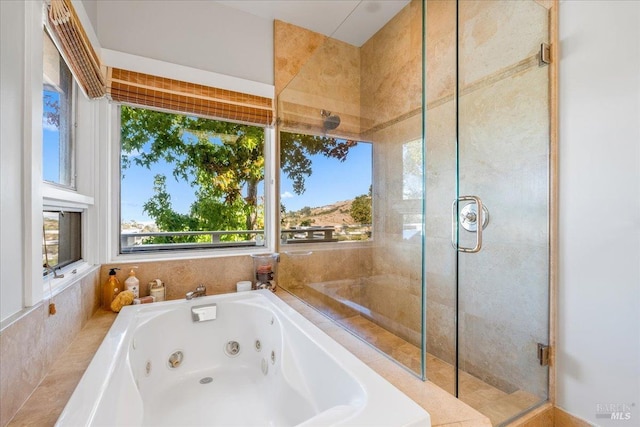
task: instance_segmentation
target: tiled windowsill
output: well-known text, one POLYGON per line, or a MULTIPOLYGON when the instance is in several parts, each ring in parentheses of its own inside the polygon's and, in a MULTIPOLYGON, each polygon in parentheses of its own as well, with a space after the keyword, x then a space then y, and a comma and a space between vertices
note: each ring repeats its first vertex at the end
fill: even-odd
MULTIPOLYGON (((423 407, 430 413, 433 426, 459 427, 491 427, 490 420, 483 415, 430 382, 423 382, 368 345, 358 339, 327 318, 285 291, 276 293, 280 298, 311 321, 403 392, 423 407)), ((7 426, 53 426, 59 416, 115 318, 116 314, 99 309, 92 317, 55 364, 52 369, 12 420, 7 426)))

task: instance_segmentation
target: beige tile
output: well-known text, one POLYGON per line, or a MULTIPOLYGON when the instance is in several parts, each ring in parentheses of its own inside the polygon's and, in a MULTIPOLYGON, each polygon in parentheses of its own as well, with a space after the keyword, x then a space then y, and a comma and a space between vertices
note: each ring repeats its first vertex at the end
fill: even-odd
POLYGON ((28 314, 3 330, 0 336, 0 396, 0 426, 4 425, 11 419, 40 382, 46 373, 44 355, 46 350, 45 339, 45 307, 41 303, 32 309, 28 314))
POLYGON ((85 325, 95 312, 101 306, 101 299, 100 268, 96 267, 94 271, 82 279, 81 290, 82 304, 81 302, 82 320, 82 324, 85 325))
MULTIPOLYGON (((318 326, 330 336, 366 363, 373 369, 427 410, 432 418, 432 425, 461 425, 467 427, 491 426, 488 419, 464 403, 431 382, 420 380, 416 375, 411 373, 361 340, 343 329, 343 327, 333 322, 322 322, 318 326)), ((412 362, 419 361, 420 353, 418 349, 360 316, 344 319, 352 330, 362 328, 362 334, 366 334, 382 346, 388 346, 389 351, 397 356, 404 355, 411 358, 412 362), (376 331, 381 336, 375 337, 376 331)), ((432 356, 428 356, 428 365, 443 372, 448 370, 451 379, 452 367, 432 356)), ((310 309, 299 304, 293 304, 304 311, 310 309)), ((287 295, 283 299, 287 302, 291 300, 291 296, 287 295)))
MULTIPOLYGON (((99 310, 89 321, 85 327, 77 333, 75 338, 64 351, 56 355, 51 369, 37 388, 16 414, 8 425, 12 426, 45 426, 54 424, 74 390, 115 318, 117 314, 107 311, 99 310)), ((3 392, 3 398, 8 395, 3 392)))
MULTIPOLYGON (((360 132, 360 49, 332 38, 326 38, 312 53, 303 55, 304 65, 299 67, 295 76, 290 77, 286 70, 280 78, 280 72, 276 70, 276 81, 290 79, 286 87, 278 95, 278 116, 281 130, 298 131, 315 134, 328 132, 322 127, 322 118, 319 112, 323 109, 341 116, 339 131, 341 137, 357 136, 360 132)), ((282 52, 279 48, 277 62, 298 62, 295 58, 297 51, 282 52)), ((310 37, 311 44, 306 45, 311 49, 315 39, 310 37)))
POLYGON ((426 3, 426 17, 427 23, 426 48, 430 55, 426 59, 426 75, 427 79, 426 90, 426 99, 428 103, 453 95, 455 87, 456 49, 456 3, 448 0, 431 0, 426 3))
POLYGON ((206 287, 208 294, 217 294, 235 292, 237 282, 243 280, 252 280, 253 262, 250 256, 227 257, 181 260, 177 261, 160 261, 114 264, 106 264, 101 267, 100 282, 100 289, 107 280, 109 270, 112 266, 122 269, 116 273, 118 278, 123 284, 132 266, 137 266, 136 275, 140 282, 140 293, 143 297, 149 293, 148 285, 151 280, 160 279, 165 283, 167 299, 180 299, 185 297, 186 292, 193 290, 197 285, 202 284, 206 287))
POLYGON ((543 405, 531 411, 514 422, 508 424, 508 427, 554 427, 554 409, 550 402, 543 405))
POLYGON ((408 112, 421 109, 422 77, 421 49, 422 25, 422 2, 413 1, 401 11, 361 47, 361 90, 362 122, 364 130, 389 122, 408 112))
POLYGON ((548 40, 548 11, 533 1, 512 1, 506 0, 476 1, 462 0, 459 7, 460 23, 460 56, 465 60, 461 63, 460 72, 460 78, 463 86, 470 84, 486 76, 536 54, 542 42, 548 40))
POLYGON ((586 421, 585 421, 570 414, 559 408, 555 407, 554 410, 554 427, 591 427, 592 425, 586 421))
POLYGON ((300 71, 304 65, 314 53, 317 48, 326 40, 326 36, 305 29, 279 20, 274 20, 274 54, 275 80, 276 94, 280 93, 300 71))
POLYGON ((57 311, 55 315, 50 315, 46 312, 44 322, 45 328, 44 332, 45 348, 45 371, 48 372, 51 367, 74 339, 83 326, 82 320, 84 316, 82 310, 81 285, 69 287, 53 298, 57 311))

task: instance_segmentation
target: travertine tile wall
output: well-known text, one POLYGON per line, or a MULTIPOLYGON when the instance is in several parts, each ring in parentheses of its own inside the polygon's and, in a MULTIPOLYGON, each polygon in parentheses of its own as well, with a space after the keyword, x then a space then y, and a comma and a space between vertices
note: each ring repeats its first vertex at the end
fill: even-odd
POLYGON ((340 116, 341 120, 338 136, 357 138, 360 132, 360 53, 358 48, 348 44, 281 21, 274 21, 274 41, 276 92, 278 96, 278 121, 280 130, 300 131, 312 134, 324 134, 329 131, 323 128, 323 117, 319 114, 322 109, 340 116))
POLYGON ((0 396, 0 426, 5 426, 35 389, 53 365, 100 305, 100 297, 99 268, 95 266, 89 274, 53 297, 57 312, 54 316, 48 314, 48 301, 38 304, 25 314, 1 330, 0 335, 0 396))
POLYGON ((429 0, 426 4, 426 46, 427 56, 425 60, 426 76, 426 130, 425 141, 426 163, 425 269, 426 275, 426 335, 428 352, 450 364, 455 362, 455 329, 456 254, 451 245, 451 205, 456 193, 456 112, 453 98, 455 90, 456 42, 455 24, 456 20, 456 3, 446 0, 429 0))
POLYGON ((363 139, 372 141, 374 145, 374 228, 377 240, 373 252, 374 277, 390 277, 388 286, 375 286, 366 293, 367 306, 379 312, 388 314, 389 321, 377 320, 380 324, 416 346, 420 346, 422 329, 422 245, 418 235, 412 240, 404 240, 403 231, 406 223, 421 222, 423 203, 422 196, 404 196, 405 184, 403 150, 404 145, 416 141, 419 145, 422 140, 422 1, 412 1, 361 47, 361 95, 363 139))
POLYGON ((288 289, 294 290, 303 287, 308 284, 348 279, 357 279, 361 277, 370 275, 372 268, 371 248, 361 248, 353 247, 342 249, 331 249, 313 248, 308 251, 297 251, 282 247, 279 269, 279 279, 282 285, 288 289))
POLYGON ((421 109, 422 97, 422 2, 413 1, 359 49, 331 39, 322 40, 318 35, 307 30, 277 22, 275 28, 276 70, 280 130, 289 130, 297 123, 297 131, 318 132, 311 125, 314 119, 303 121, 303 106, 316 114, 322 108, 341 115, 342 123, 336 131, 339 136, 356 138, 374 143, 374 241, 364 246, 350 245, 344 248, 325 250, 316 246, 312 248, 313 254, 303 257, 286 255, 287 250, 282 247, 281 280, 284 285, 299 288, 311 283, 375 277, 368 289, 358 288, 358 294, 350 293, 361 304, 381 315, 377 321, 385 324, 384 318, 391 319, 386 326, 416 345, 420 344, 421 318, 422 249, 419 239, 412 242, 403 240, 403 224, 407 215, 422 213, 422 200, 403 200, 403 181, 402 148, 405 143, 422 139, 421 109), (390 285, 381 284, 379 279, 388 278, 390 285))
POLYGON ((167 299, 177 299, 184 298, 186 293, 193 290, 200 284, 205 286, 209 295, 232 292, 236 292, 236 282, 244 280, 252 280, 253 270, 253 261, 250 255, 242 256, 191 259, 167 261, 157 261, 137 263, 118 263, 102 265, 100 276, 100 283, 105 283, 108 278, 108 272, 111 267, 117 267, 121 269, 116 275, 122 284, 128 277, 129 271, 136 265, 136 276, 140 282, 140 289, 141 297, 150 294, 148 285, 151 280, 160 279, 165 284, 167 299))
MULTIPOLYGON (((419 116, 422 110, 422 5, 420 1, 412 1, 363 45, 360 50, 361 58, 361 66, 360 70, 361 80, 360 92, 361 116, 363 133, 378 142, 379 136, 375 130, 386 128, 391 124, 401 122, 410 114, 419 116)), ((412 130, 416 137, 421 138, 421 127, 405 123, 402 128, 412 130)), ((383 141, 398 144, 406 141, 396 137, 383 141)))
MULTIPOLYGON (((455 106, 452 100, 455 64, 455 11, 449 1, 428 1, 427 6, 427 50, 436 56, 427 58, 427 325, 428 351, 447 361, 452 361, 455 349, 452 341, 454 326, 455 255, 449 243, 450 207, 455 195, 455 139, 459 139, 460 194, 480 195, 491 214, 491 222, 484 235, 484 246, 479 254, 460 254, 458 268, 460 313, 459 322, 460 368, 507 392, 520 389, 545 397, 547 387, 546 368, 540 367, 536 359, 536 342, 546 342, 548 334, 548 163, 549 150, 548 69, 538 67, 536 55, 540 45, 548 36, 548 10, 535 1, 461 1, 459 8, 460 89, 459 110, 459 134, 455 135, 455 106)), ((468 247, 475 236, 463 231, 460 238, 468 247)))

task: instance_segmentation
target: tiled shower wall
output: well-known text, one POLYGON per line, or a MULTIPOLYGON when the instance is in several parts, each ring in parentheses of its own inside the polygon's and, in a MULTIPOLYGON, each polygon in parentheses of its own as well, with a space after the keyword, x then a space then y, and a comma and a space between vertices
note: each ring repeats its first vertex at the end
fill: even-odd
MULTIPOLYGON (((403 227, 407 215, 422 213, 422 199, 406 200, 402 197, 403 183, 402 148, 405 143, 421 139, 422 67, 422 3, 414 0, 360 48, 321 36, 308 30, 280 22, 275 25, 275 57, 280 129, 322 133, 319 109, 325 109, 341 116, 342 120, 337 136, 354 138, 374 143, 374 241, 366 244, 357 243, 324 249, 319 245, 307 248, 314 253, 307 256, 287 256, 287 247, 282 247, 281 278, 284 286, 301 287, 305 284, 374 277, 373 284, 386 277, 390 281, 389 285, 376 286, 376 292, 362 291, 358 296, 359 302, 381 314, 377 322, 417 345, 420 345, 422 253, 420 238, 412 241, 403 240, 403 227), (392 322, 385 324, 384 317, 390 318, 392 322)), ((298 245, 290 251, 299 249, 298 245)))
POLYGON ((0 334, 0 382, 2 399, 0 401, 0 426, 6 425, 35 389, 55 362, 98 308, 100 304, 100 296, 99 267, 93 267, 90 273, 52 298, 58 313, 49 316, 47 300, 33 307, 3 328, 0 334))
MULTIPOLYGON (((545 91, 540 89, 549 70, 538 67, 535 56, 547 27, 548 11, 540 1, 460 1, 460 90, 461 135, 456 135, 454 92, 456 81, 456 2, 431 0, 426 2, 426 172, 426 245, 424 261, 427 291, 427 351, 452 364, 455 354, 456 254, 451 245, 451 204, 456 195, 456 138, 461 138, 461 191, 480 195, 491 210, 491 223, 485 235, 485 247, 480 254, 461 256, 459 268, 460 290, 461 368, 506 391, 521 389, 540 395, 545 394, 546 384, 535 359, 535 342, 544 342, 547 335, 546 275, 547 271, 546 201, 548 148, 548 102, 545 91), (534 312, 517 309, 524 305, 538 307, 534 312)), ((295 283, 336 280, 336 261, 346 277, 388 275, 406 279, 414 291, 421 287, 422 247, 402 239, 403 217, 422 210, 422 200, 402 200, 402 144, 422 138, 422 66, 421 57, 422 29, 421 2, 414 1, 359 49, 360 79, 359 88, 360 128, 358 138, 375 143, 374 180, 375 243, 357 255, 352 247, 347 255, 335 250, 307 259, 283 263, 283 278, 293 278, 295 283), (304 271, 314 271, 310 278, 304 271)), ((344 86, 345 74, 321 67, 336 60, 321 37, 297 28, 296 46, 286 45, 279 51, 276 37, 276 64, 288 64, 286 78, 296 80, 285 91, 295 87, 295 95, 301 102, 341 114, 341 100, 350 99, 350 113, 358 110, 353 104, 354 83, 344 86), (322 96, 313 85, 315 76, 321 76, 326 87, 349 87, 348 97, 322 96), (332 77, 343 81, 331 86, 332 77)), ((383 307, 403 315, 412 328, 420 329, 420 292, 372 292, 367 294, 370 306, 383 307)), ((356 60, 344 61, 355 67, 356 60)), ((289 101, 295 96, 285 93, 289 101)))
MULTIPOLYGON (((460 368, 507 392, 521 389, 540 396, 546 396, 546 377, 536 358, 536 343, 546 341, 548 334, 548 196, 549 120, 547 83, 549 68, 538 67, 537 53, 541 43, 548 38, 548 10, 535 1, 460 1, 459 18, 460 67, 459 134, 455 134, 455 106, 453 99, 455 80, 455 3, 430 0, 427 4, 427 131, 427 327, 428 351, 448 362, 454 358, 456 258, 450 242, 451 204, 456 194, 455 181, 456 165, 455 140, 459 140, 460 192, 480 196, 489 209, 491 221, 484 234, 484 246, 479 254, 460 254, 458 269, 460 311, 459 316, 460 368)), ((461 239, 469 246, 475 236, 461 231, 461 239)))

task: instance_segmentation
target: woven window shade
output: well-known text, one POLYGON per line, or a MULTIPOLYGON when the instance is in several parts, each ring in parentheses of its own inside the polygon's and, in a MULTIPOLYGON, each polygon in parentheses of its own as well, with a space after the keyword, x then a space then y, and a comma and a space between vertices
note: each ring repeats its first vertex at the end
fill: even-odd
POLYGON ((105 79, 101 71, 99 59, 90 42, 70 1, 71 0, 51 0, 48 12, 48 18, 51 28, 61 45, 65 59, 69 62, 69 67, 89 98, 99 98, 106 94, 105 79))
POLYGON ((252 124, 268 126, 272 124, 273 118, 273 101, 269 98, 253 95, 197 84, 115 68, 108 68, 108 93, 111 99, 115 101, 185 113, 252 124))

